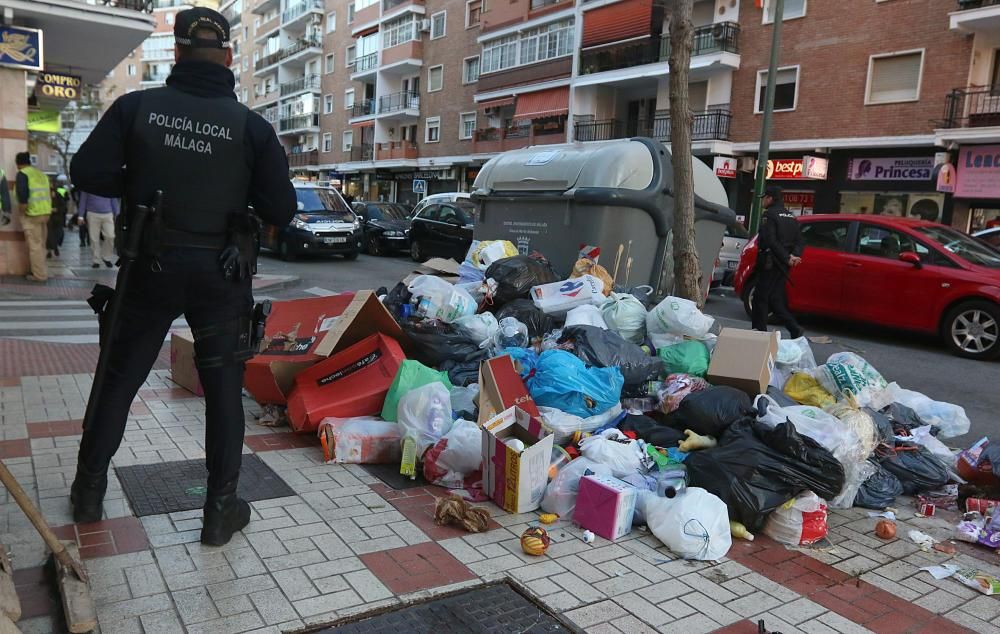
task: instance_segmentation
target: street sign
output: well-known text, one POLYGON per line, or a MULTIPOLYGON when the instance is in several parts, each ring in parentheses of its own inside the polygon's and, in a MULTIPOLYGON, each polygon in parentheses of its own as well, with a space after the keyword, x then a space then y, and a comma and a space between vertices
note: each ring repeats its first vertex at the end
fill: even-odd
POLYGON ((62 102, 78 99, 80 88, 82 84, 80 76, 54 72, 46 71, 38 74, 35 87, 35 95, 39 98, 62 102))
POLYGON ((5 25, 0 25, 0 66, 6 66, 25 70, 40 71, 43 66, 43 59, 42 30, 5 25))
POLYGON ((427 190, 427 181, 422 179, 413 179, 412 192, 420 194, 425 194, 427 190))

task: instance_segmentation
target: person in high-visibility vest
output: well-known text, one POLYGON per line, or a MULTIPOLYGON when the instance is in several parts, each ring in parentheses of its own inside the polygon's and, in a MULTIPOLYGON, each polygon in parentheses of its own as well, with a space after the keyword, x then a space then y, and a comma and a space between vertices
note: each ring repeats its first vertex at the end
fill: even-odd
POLYGON ((19 173, 16 178, 15 188, 21 214, 21 222, 28 249, 31 273, 26 276, 27 280, 35 282, 46 282, 48 277, 46 258, 46 245, 49 219, 52 209, 52 203, 49 179, 44 173, 31 166, 29 153, 23 152, 16 155, 15 162, 19 173))

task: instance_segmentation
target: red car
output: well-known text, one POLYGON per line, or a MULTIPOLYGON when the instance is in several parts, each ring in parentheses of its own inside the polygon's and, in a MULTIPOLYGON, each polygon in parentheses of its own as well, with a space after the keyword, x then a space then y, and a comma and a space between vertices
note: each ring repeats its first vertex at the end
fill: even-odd
MULTIPOLYGON (((792 270, 787 291, 792 312, 826 316, 912 331, 938 334, 956 355, 976 359, 993 359, 1000 356, 1000 252, 950 227, 918 219, 864 215, 829 214, 799 217, 806 246, 801 264, 792 270)), ((745 247, 733 282, 749 314, 757 255, 756 236, 745 247)))

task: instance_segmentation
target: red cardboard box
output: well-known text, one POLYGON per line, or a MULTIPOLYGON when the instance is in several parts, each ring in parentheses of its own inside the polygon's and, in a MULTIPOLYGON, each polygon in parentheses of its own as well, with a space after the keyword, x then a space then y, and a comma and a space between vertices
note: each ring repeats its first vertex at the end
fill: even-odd
POLYGON ((479 377, 480 393, 480 409, 478 420, 480 426, 501 412, 515 406, 523 410, 532 417, 540 418, 540 412, 515 367, 512 359, 508 354, 483 361, 480 367, 479 377))
POLYGON ((333 296, 274 302, 266 324, 265 335, 260 352, 246 364, 244 380, 245 387, 258 402, 264 404, 285 404, 297 374, 335 353, 361 341, 376 333, 381 333, 407 346, 406 338, 399 326, 388 311, 371 291, 360 291, 354 294, 348 293, 333 296))
POLYGON ((295 386, 288 399, 288 416, 292 427, 297 431, 315 431, 322 420, 327 417, 345 418, 378 415, 381 411, 386 395, 405 356, 398 342, 381 334, 375 334, 299 373, 295 378, 295 386))

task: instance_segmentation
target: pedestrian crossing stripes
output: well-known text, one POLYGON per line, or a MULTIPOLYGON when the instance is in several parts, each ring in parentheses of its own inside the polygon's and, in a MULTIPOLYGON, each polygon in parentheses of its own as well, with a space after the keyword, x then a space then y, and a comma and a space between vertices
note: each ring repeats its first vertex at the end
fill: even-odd
MULTIPOLYGON (((38 300, 10 301, 0 301, 0 338, 51 343, 78 344, 99 344, 99 326, 96 316, 85 301, 75 300, 56 300, 44 301, 38 300)), ((172 329, 188 329, 187 321, 182 317, 172 323, 172 329)))

